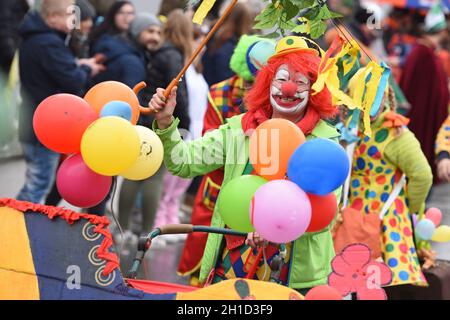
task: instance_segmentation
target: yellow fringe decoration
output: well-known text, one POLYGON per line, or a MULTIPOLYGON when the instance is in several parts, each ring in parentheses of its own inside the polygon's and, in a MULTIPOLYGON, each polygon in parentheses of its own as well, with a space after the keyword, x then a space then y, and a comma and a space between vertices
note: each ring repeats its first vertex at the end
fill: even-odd
POLYGON ((203 1, 200 6, 195 13, 194 17, 193 18, 193 22, 200 25, 202 24, 207 15, 215 4, 216 0, 203 0, 203 1))

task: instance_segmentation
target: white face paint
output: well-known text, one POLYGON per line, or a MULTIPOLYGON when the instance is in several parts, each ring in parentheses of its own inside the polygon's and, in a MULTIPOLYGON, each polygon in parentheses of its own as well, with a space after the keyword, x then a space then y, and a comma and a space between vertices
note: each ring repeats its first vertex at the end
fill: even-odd
POLYGON ((295 72, 290 70, 287 64, 284 64, 279 67, 273 80, 272 81, 270 93, 270 99, 272 107, 278 111, 279 113, 292 115, 301 114, 307 106, 309 99, 309 95, 311 86, 310 81, 305 75, 300 72, 295 72), (286 86, 288 82, 291 83, 291 87, 295 90, 282 90, 282 88, 286 86), (294 84, 296 88, 293 87, 294 84))

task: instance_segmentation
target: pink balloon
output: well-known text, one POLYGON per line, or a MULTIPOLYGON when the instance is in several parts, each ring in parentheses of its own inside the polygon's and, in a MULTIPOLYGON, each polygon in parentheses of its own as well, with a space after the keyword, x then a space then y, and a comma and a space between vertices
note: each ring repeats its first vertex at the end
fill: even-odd
POLYGON ((425 217, 433 222, 436 227, 440 225, 442 218, 442 213, 440 209, 432 207, 427 210, 425 214, 425 217))
POLYGON ((72 205, 82 208, 86 208, 95 206, 105 199, 110 189, 112 182, 112 177, 103 176, 96 173, 87 167, 83 160, 81 155, 77 154, 66 159, 61 165, 57 174, 57 187, 60 194, 66 201, 72 205))
POLYGON ((260 234, 262 238, 274 243, 287 243, 295 240, 305 233, 311 221, 311 205, 309 200, 307 194, 294 183, 287 180, 273 180, 264 185, 257 190, 252 200, 250 211, 251 220, 256 232, 260 234))

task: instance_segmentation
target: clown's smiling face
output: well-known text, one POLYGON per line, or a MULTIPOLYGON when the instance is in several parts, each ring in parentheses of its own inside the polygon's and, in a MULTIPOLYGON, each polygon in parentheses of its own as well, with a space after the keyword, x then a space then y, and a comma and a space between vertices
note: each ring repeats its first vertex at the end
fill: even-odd
POLYGON ((271 105, 277 113, 292 116, 299 115, 303 113, 308 103, 311 86, 310 80, 303 74, 297 71, 291 70, 287 64, 283 64, 278 68, 271 85, 270 96, 271 105))

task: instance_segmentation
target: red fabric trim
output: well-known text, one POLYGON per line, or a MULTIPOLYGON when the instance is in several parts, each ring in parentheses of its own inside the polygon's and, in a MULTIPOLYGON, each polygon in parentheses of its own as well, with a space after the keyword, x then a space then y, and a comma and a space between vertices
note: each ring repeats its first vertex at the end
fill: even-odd
POLYGON ((97 252, 98 258, 107 261, 105 268, 102 273, 105 276, 107 276, 119 267, 119 260, 116 254, 108 251, 113 243, 112 236, 108 229, 106 228, 110 223, 107 217, 88 214, 77 213, 71 210, 57 207, 48 206, 6 198, 4 198, 0 200, 0 207, 3 206, 9 207, 25 213, 28 211, 38 212, 47 215, 51 220, 57 217, 64 219, 70 225, 81 219, 87 220, 95 226, 94 232, 102 234, 104 238, 97 252))

